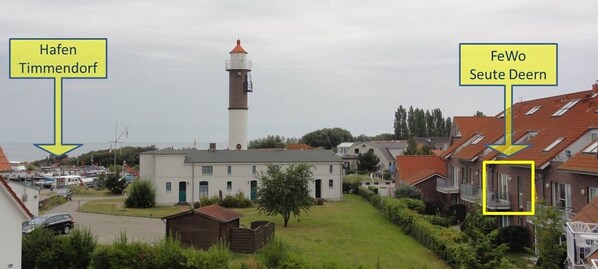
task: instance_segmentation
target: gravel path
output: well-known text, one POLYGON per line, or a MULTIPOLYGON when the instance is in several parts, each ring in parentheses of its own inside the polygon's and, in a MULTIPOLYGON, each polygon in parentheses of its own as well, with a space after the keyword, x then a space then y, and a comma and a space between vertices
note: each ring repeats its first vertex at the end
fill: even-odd
POLYGON ((50 210, 46 213, 68 213, 72 215, 75 221, 75 227, 84 228, 89 228, 92 234, 96 236, 99 244, 111 244, 116 238, 120 236, 121 232, 125 232, 129 241, 138 241, 151 243, 163 239, 165 232, 165 224, 161 219, 136 217, 115 216, 111 215, 77 212, 78 207, 90 200, 109 199, 106 197, 73 197, 72 201, 66 203, 50 210))

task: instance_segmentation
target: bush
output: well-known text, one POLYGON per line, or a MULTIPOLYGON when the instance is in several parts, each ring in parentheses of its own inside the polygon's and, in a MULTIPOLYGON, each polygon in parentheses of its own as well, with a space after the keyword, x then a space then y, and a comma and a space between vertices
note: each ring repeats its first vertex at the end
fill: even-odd
POLYGON ((307 266, 306 262, 302 260, 298 257, 292 255, 288 245, 278 238, 277 238, 261 249, 258 255, 263 264, 265 268, 278 269, 291 269, 312 268, 307 266))
POLYGON ((152 185, 149 181, 141 180, 135 180, 131 185, 130 189, 130 193, 125 202, 125 207, 130 208, 150 208, 154 207, 156 203, 155 200, 155 190, 152 185))
POLYGON ((116 174, 111 174, 109 175, 108 175, 104 182, 105 186, 111 193, 116 194, 122 194, 123 191, 127 186, 126 180, 122 179, 119 179, 116 174))
POLYGON ((41 205, 39 209, 41 211, 46 211, 55 207, 63 204, 69 201, 64 197, 62 196, 52 196, 45 200, 41 201, 41 205))
POLYGON ((218 196, 214 196, 210 197, 206 196, 202 196, 199 201, 200 207, 203 207, 214 204, 219 204, 220 200, 218 196))
POLYGON ((53 231, 43 228, 37 228, 30 234, 23 236, 22 245, 22 268, 87 268, 91 261, 91 258, 96 246, 96 241, 88 230, 82 231, 74 229, 69 236, 56 236, 53 231))
POLYGON ((376 194, 378 194, 378 188, 374 186, 368 186, 368 190, 369 190, 375 193, 376 194))
POLYGON ((252 202, 246 197, 242 191, 238 191, 234 196, 232 195, 226 195, 219 203, 219 205, 228 208, 247 208, 252 206, 252 202))
POLYGON ((445 227, 449 227, 450 226, 450 222, 449 218, 444 217, 437 215, 425 215, 424 218, 430 223, 434 225, 445 227))
POLYGON ((314 198, 314 204, 317 205, 323 205, 326 200, 322 198, 314 198))
POLYGON ((530 231, 526 227, 516 226, 507 226, 499 229, 494 242, 497 246, 504 243, 508 246, 510 252, 524 252, 526 247, 529 247, 530 231))
POLYGON ((166 239, 161 241, 154 245, 150 245, 146 243, 135 242, 129 243, 125 236, 121 234, 121 238, 109 246, 99 246, 93 255, 92 262, 93 268, 161 268, 184 269, 190 268, 222 269, 229 268, 229 263, 232 257, 230 252, 225 244, 218 244, 212 247, 207 251, 202 251, 191 248, 187 249, 182 246, 180 242, 173 239, 166 239))
POLYGON ((343 177, 342 185, 343 189, 343 193, 347 193, 356 194, 358 193, 358 189, 361 185, 361 182, 367 180, 371 180, 367 177, 355 174, 351 174, 353 175, 348 175, 343 177))
POLYGON ((408 198, 422 200, 423 196, 422 191, 414 186, 402 184, 395 188, 395 197, 399 199, 404 198, 408 198))
POLYGON ((423 216, 417 212, 425 212, 425 206, 421 200, 413 199, 398 199, 389 197, 381 198, 366 188, 360 187, 358 190, 360 195, 366 199, 384 215, 388 220, 402 228, 406 232, 433 252, 439 257, 445 260, 454 268, 468 268, 477 261, 474 252, 474 248, 469 244, 467 236, 462 232, 451 228, 439 226, 431 223, 438 221, 434 216, 423 216))

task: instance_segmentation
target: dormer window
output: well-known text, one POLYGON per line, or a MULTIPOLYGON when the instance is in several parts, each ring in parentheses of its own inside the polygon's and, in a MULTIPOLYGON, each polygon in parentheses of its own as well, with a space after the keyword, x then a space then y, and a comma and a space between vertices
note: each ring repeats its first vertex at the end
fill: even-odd
POLYGON ((583 153, 594 153, 594 154, 598 153, 598 141, 595 141, 589 146, 583 150, 583 153))
POLYGON ((557 139, 552 143, 546 147, 543 151, 546 152, 550 151, 552 149, 557 145, 565 139, 563 138, 559 138, 557 139))
POLYGON ((478 137, 471 142, 472 146, 473 145, 477 144, 485 138, 486 137, 482 135, 478 137))
POLYGON ((570 101, 566 104, 560 109, 553 114, 552 113, 552 117, 559 117, 566 113, 567 111, 580 101, 580 99, 575 99, 570 101))
POLYGON ((538 111, 542 106, 535 106, 527 112, 525 113, 526 117, 527 115, 531 115, 538 111))

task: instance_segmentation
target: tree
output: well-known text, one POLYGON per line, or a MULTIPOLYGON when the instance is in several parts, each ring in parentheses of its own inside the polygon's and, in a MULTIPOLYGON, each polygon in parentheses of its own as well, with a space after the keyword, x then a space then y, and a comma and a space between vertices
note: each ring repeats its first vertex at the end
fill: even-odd
POLYGON ((285 138, 281 136, 277 135, 268 135, 267 137, 263 138, 259 138, 254 140, 250 140, 249 143, 248 148, 252 149, 265 148, 283 148, 285 145, 285 138))
POLYGON ((341 128, 326 128, 318 130, 305 134, 301 139, 302 142, 309 145, 313 147, 322 147, 326 149, 333 149, 338 145, 343 142, 349 142, 353 141, 353 137, 349 131, 341 128))
POLYGON ((378 171, 380 159, 373 152, 373 150, 370 150, 364 154, 360 154, 358 155, 357 164, 357 169, 360 174, 370 173, 378 171))
POLYGON ((443 136, 450 136, 450 132, 452 127, 452 122, 450 117, 447 117, 445 123, 445 129, 442 135, 443 136))
POLYGON ((412 137, 408 140, 408 144, 406 148, 403 153, 403 155, 418 155, 419 152, 417 144, 414 138, 412 137))
POLYGON ((401 104, 395 113, 394 126, 394 131, 395 139, 399 140, 406 139, 410 136, 409 132, 409 128, 407 125, 407 112, 405 108, 404 108, 401 104))
POLYGON ((132 184, 129 196, 127 198, 125 201, 125 207, 130 208, 151 208, 155 206, 155 190, 152 185, 149 181, 141 180, 135 180, 132 184))
POLYGON ((476 117, 484 117, 485 115, 484 113, 478 110, 474 115, 476 117))
POLYGON ((266 214, 270 216, 281 214, 284 221, 284 227, 287 227, 291 214, 296 218, 303 212, 307 212, 314 203, 310 195, 309 183, 313 181, 312 165, 302 163, 300 164, 292 164, 284 171, 279 165, 268 164, 266 173, 260 172, 259 178, 262 184, 258 190, 258 212, 266 214))
MULTIPOLYGON (((442 113, 442 111, 438 108, 434 109, 433 109, 431 114, 434 119, 435 128, 436 132, 432 135, 436 137, 449 136, 448 133, 450 133, 450 130, 448 132, 446 131, 445 122, 442 113)), ((450 126, 448 128, 450 129, 450 126)))
POLYGON ((562 233, 563 221, 558 210, 550 206, 538 206, 535 211, 535 215, 531 217, 536 229, 536 235, 538 239, 537 247, 539 251, 539 256, 538 265, 542 268, 550 269, 555 268, 560 268, 566 256, 566 250, 560 239, 562 233))
POLYGON ((471 264, 471 268, 480 268, 484 269, 499 268, 507 268, 507 262, 505 258, 505 254, 508 248, 507 244, 501 244, 497 246, 492 243, 493 239, 490 232, 494 229, 495 218, 484 216, 479 208, 475 208, 469 212, 460 229, 468 236, 474 249, 476 260, 475 264, 471 264))

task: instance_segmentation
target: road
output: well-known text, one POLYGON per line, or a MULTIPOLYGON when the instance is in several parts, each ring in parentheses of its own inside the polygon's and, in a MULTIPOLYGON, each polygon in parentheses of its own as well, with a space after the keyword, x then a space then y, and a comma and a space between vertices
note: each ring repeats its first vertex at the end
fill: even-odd
POLYGON ((116 216, 111 215, 77 212, 77 208, 90 200, 105 199, 107 197, 78 197, 74 196, 72 200, 64 204, 50 210, 46 213, 69 213, 75 219, 75 227, 82 228, 89 228, 92 234, 97 237, 98 244, 111 244, 116 238, 120 237, 121 232, 125 232, 129 241, 138 241, 151 243, 163 239, 165 234, 165 224, 161 219, 151 218, 116 216))

